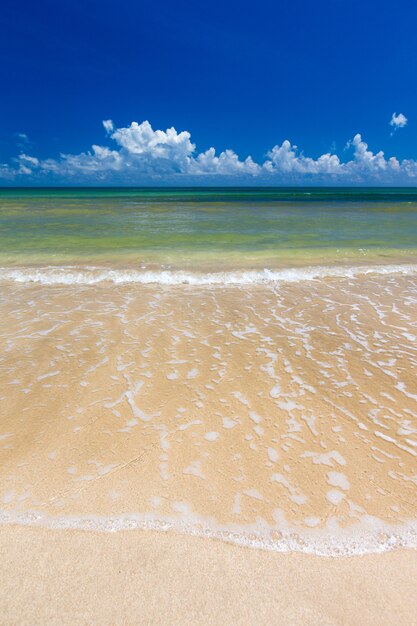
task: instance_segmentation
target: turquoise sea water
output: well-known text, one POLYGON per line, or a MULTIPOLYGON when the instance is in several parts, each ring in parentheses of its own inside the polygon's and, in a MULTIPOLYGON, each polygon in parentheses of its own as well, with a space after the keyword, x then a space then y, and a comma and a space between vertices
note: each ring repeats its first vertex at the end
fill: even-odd
POLYGON ((403 188, 172 188, 118 188, 12 189, 0 189, 0 264, 4 266, 17 265, 113 264, 138 267, 211 268, 266 267, 317 264, 410 259, 417 258, 417 189, 403 188))

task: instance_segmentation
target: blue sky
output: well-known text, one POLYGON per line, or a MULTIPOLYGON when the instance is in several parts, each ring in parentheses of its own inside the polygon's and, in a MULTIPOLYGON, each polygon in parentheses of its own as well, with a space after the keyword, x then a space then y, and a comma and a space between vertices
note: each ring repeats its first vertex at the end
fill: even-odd
POLYGON ((136 0, 43 0, 39 2, 3 0, 1 13, 0 184, 378 184, 417 184, 416 100, 417 94, 417 47, 415 43, 417 4, 411 1, 396 5, 388 1, 302 0, 248 2, 244 0, 144 2, 136 0), (397 124, 389 125, 395 112, 397 124))

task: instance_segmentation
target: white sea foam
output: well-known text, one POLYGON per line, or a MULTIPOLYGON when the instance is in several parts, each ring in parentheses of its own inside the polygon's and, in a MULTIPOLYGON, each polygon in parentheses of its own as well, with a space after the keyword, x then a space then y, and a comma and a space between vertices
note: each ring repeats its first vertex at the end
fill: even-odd
POLYGON ((279 528, 269 526, 264 519, 258 518, 256 523, 243 526, 233 523, 218 525, 210 518, 203 518, 193 513, 185 503, 176 517, 166 516, 155 517, 155 513, 140 514, 136 513, 111 516, 49 516, 38 511, 17 512, 13 511, 0 511, 0 525, 15 525, 46 528, 60 530, 75 530, 101 532, 114 532, 132 530, 172 531, 190 535, 216 539, 242 546, 279 552, 298 552, 327 557, 348 557, 373 553, 381 553, 400 548, 417 549, 417 521, 406 522, 396 525, 389 525, 372 516, 363 516, 360 522, 345 528, 339 527, 335 518, 329 520, 325 528, 306 527, 308 528, 290 527, 282 519, 279 528))
POLYGON ((101 283, 126 284, 132 283, 147 284, 176 285, 184 284, 195 285, 241 285, 279 283, 292 283, 330 277, 353 278, 369 274, 389 275, 393 274, 410 275, 417 274, 417 265, 413 264, 395 265, 353 266, 348 267, 336 266, 322 266, 276 270, 265 269, 261 270, 218 272, 196 272, 164 270, 105 269, 94 267, 75 267, 71 266, 35 268, 0 268, 0 281, 4 282, 27 283, 35 283, 49 285, 92 285, 101 283))

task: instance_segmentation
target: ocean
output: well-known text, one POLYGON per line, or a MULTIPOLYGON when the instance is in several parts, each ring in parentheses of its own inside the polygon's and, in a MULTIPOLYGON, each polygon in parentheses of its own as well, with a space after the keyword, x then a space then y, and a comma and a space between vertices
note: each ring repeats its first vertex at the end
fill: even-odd
POLYGON ((0 264, 7 265, 115 264, 121 266, 203 270, 210 269, 271 268, 326 263, 352 263, 412 258, 417 249, 417 190, 408 189, 157 189, 4 189, 0 190, 0 264))

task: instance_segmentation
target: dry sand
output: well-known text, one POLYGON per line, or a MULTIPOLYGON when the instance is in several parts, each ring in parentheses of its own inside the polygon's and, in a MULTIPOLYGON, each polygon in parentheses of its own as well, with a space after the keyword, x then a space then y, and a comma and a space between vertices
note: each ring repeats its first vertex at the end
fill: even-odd
POLYGON ((417 551, 409 550, 359 557, 334 559, 298 554, 282 554, 241 548, 216 541, 173 534, 134 531, 111 534, 15 527, 1 527, 0 532, 0 571, 2 583, 0 587, 0 605, 1 623, 5 625, 69 625, 200 624, 238 624, 316 625, 411 626, 417 623, 416 581, 417 577, 417 551))

